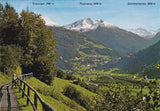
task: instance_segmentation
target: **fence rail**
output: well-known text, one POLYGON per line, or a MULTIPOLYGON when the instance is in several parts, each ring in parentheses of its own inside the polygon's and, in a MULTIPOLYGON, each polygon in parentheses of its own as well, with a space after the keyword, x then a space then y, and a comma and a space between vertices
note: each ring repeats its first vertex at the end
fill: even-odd
POLYGON ((23 79, 23 80, 33 77, 33 73, 28 73, 26 74, 19 75, 16 77, 23 79))
POLYGON ((38 103, 37 105, 38 101, 36 100, 39 100, 43 108, 43 111, 56 111, 53 107, 44 101, 40 96, 35 89, 34 89, 28 84, 24 81, 24 79, 29 78, 34 75, 32 74, 34 73, 30 73, 28 74, 24 74, 17 77, 17 84, 19 88, 19 92, 22 91, 22 97, 26 96, 27 98, 27 102, 26 100, 27 105, 29 105, 29 101, 32 106, 34 111, 37 111, 37 107, 38 103), (31 89, 34 93, 34 101, 31 100, 30 95, 30 91, 31 89), (26 92, 27 90, 27 94, 26 92), (21 78, 23 79, 20 79, 21 78), (27 87, 29 88, 26 88, 27 87))

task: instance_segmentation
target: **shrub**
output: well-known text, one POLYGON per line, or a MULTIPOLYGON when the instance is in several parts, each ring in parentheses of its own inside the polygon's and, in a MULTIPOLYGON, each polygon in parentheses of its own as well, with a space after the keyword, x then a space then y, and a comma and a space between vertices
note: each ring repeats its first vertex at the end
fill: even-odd
POLYGON ((77 103, 84 107, 85 108, 89 110, 90 110, 90 104, 91 102, 89 97, 84 95, 83 93, 78 90, 74 87, 70 85, 70 86, 65 87, 63 93, 63 94, 73 100, 77 103))

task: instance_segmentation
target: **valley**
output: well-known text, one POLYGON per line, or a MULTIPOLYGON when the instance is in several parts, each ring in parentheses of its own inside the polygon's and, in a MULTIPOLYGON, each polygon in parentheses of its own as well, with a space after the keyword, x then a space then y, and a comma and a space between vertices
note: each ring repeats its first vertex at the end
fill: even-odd
MULTIPOLYGON (((78 74, 72 74, 73 79, 62 78, 56 77, 51 86, 45 84, 35 78, 28 79, 27 82, 28 83, 33 86, 33 88, 37 90, 39 93, 44 99, 46 101, 56 109, 56 110, 63 111, 67 110, 68 111, 77 111, 98 110, 115 110, 113 109, 123 110, 120 108, 124 108, 125 110, 136 109, 142 109, 146 110, 150 109, 155 110, 159 110, 160 108, 157 102, 159 98, 156 97, 160 95, 159 91, 160 85, 159 87, 160 80, 158 79, 149 79, 146 77, 139 77, 139 76, 134 74, 134 75, 119 73, 113 73, 118 71, 118 69, 113 69, 115 70, 106 71, 108 72, 104 71, 98 72, 101 74, 99 75, 94 75, 90 74, 86 75, 78 74), (78 82, 74 82, 77 77, 78 82)), ((17 101, 21 101, 20 105, 22 110, 26 110, 31 108, 31 105, 25 107, 25 102, 21 102, 25 100, 25 98, 21 98, 21 97, 22 96, 17 93, 16 93, 19 98, 20 99, 17 101)), ((15 89, 15 92, 18 92, 18 89, 15 89)), ((42 107, 38 107, 39 110, 42 107)))
MULTIPOLYGON (((128 59, 129 59, 133 57, 142 50, 147 48, 160 40, 159 33, 156 34, 155 37, 151 38, 150 39, 141 37, 135 33, 133 33, 110 24, 102 20, 95 20, 88 18, 86 19, 80 20, 68 25, 62 27, 60 26, 47 26, 50 27, 54 31, 55 37, 57 40, 57 44, 56 49, 58 53, 57 68, 59 68, 66 72, 71 73, 76 73, 80 74, 84 73, 87 74, 100 70, 104 70, 106 71, 111 69, 112 68, 120 68, 125 69, 126 72, 128 70, 124 68, 121 67, 126 67, 128 59)), ((146 32, 147 33, 151 34, 150 33, 145 30, 146 32)), ((138 30, 142 30, 144 29, 140 29, 138 30)))
MULTIPOLYGON (((142 38, 139 34, 128 31, 109 24, 109 26, 104 26, 107 25, 104 21, 97 21, 90 19, 85 19, 76 22, 67 26, 61 27, 52 27, 53 31, 55 32, 55 36, 57 40, 57 51, 59 52, 57 69, 58 67, 62 72, 57 73, 57 77, 63 79, 68 80, 73 84, 77 85, 86 89, 94 93, 91 97, 88 96, 81 95, 77 90, 71 86, 66 87, 68 88, 63 88, 63 95, 73 100, 87 110, 95 110, 99 111, 104 110, 114 110, 114 109, 122 111, 129 110, 160 110, 159 104, 160 86, 159 87, 160 79, 159 81, 160 75, 160 64, 159 49, 160 45, 159 41, 160 39, 158 31, 152 38, 153 35, 145 30, 145 31, 151 35, 143 37, 142 38), (80 99, 77 95, 83 96, 88 99, 80 99), (92 29, 90 27, 93 25, 92 29)), ((144 31, 142 28, 138 30, 144 31)))
MULTIPOLYGON (((1 8, 0 37, 0 47, 1 51, 0 58, 0 87, 0 100, 3 95, 1 92, 4 83, 11 81, 12 74, 21 75, 32 71, 33 77, 24 80, 34 89, 35 89, 44 100, 46 102, 58 111, 141 111, 160 111, 160 37, 159 31, 153 31, 141 28, 130 31, 111 24, 103 20, 95 20, 91 18, 87 18, 79 20, 65 26, 61 26, 47 17, 40 14, 36 14, 27 10, 23 10, 19 15, 13 7, 8 4, 1 8)), ((45 104, 40 105, 40 101, 37 102, 37 93, 30 92, 30 89, 26 90, 26 85, 20 83, 24 90, 20 93, 19 87, 14 87, 13 89, 19 103, 20 110, 25 111, 30 111, 33 103, 26 105, 26 97, 23 97, 24 92, 30 96, 35 105, 40 111, 44 108, 45 104)))

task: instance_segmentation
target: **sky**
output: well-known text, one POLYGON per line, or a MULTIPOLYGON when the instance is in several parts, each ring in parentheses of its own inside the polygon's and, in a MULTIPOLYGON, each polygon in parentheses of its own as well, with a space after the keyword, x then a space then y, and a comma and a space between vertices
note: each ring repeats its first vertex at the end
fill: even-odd
POLYGON ((160 29, 160 0, 0 0, 0 3, 4 4, 7 2, 16 9, 16 10, 19 14, 22 10, 22 9, 26 10, 28 8, 29 10, 34 12, 38 14, 42 14, 42 15, 46 16, 58 24, 63 26, 74 22, 81 19, 88 18, 99 20, 101 19, 112 24, 124 29, 139 28, 144 28, 150 30, 155 30, 160 29))

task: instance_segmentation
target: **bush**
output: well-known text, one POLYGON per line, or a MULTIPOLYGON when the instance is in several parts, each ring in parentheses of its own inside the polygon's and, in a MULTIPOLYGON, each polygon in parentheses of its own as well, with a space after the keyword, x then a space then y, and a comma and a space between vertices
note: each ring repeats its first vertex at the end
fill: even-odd
POLYGON ((20 65, 20 60, 22 55, 22 51, 21 48, 15 45, 8 45, 6 46, 1 46, 0 48, 1 52, 0 56, 1 60, 0 68, 1 66, 1 71, 4 72, 4 73, 9 75, 10 73, 10 75, 14 73, 15 73, 16 68, 20 65))
POLYGON ((62 79, 69 80, 74 80, 76 78, 74 77, 68 73, 64 73, 62 70, 58 69, 57 68, 56 73, 57 77, 62 79))
POLYGON ((65 87, 63 93, 63 94, 76 102, 80 105, 89 110, 90 110, 90 107, 89 103, 91 103, 90 98, 89 97, 84 95, 83 93, 79 91, 74 87, 70 85, 70 86, 65 87))

